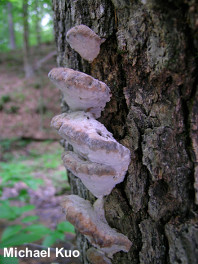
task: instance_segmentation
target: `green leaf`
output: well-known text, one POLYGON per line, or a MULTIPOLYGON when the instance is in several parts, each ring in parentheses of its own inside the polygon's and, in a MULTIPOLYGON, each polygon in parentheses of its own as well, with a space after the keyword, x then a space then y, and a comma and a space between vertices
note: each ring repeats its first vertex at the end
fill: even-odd
POLYGON ((12 210, 15 215, 15 218, 18 218, 19 217, 24 213, 28 211, 30 211, 34 209, 36 207, 33 205, 26 205, 21 207, 17 207, 15 206, 11 207, 12 210))
POLYGON ((57 226, 57 230, 61 232, 68 232, 75 233, 75 230, 73 225, 67 221, 62 221, 64 222, 60 222, 57 226))
POLYGON ((57 240, 64 240, 65 238, 65 237, 64 233, 61 232, 57 230, 55 230, 48 235, 48 237, 47 235, 43 241, 42 245, 48 247, 49 247, 54 244, 57 240))
POLYGON ((36 208, 35 207, 34 205, 24 205, 26 206, 19 207, 19 210, 21 214, 25 212, 30 211, 36 208))
POLYGON ((25 243, 29 243, 39 240, 43 237, 43 234, 37 234, 39 233, 34 234, 30 233, 32 234, 29 234, 22 232, 20 233, 19 233, 9 238, 1 243, 0 244, 0 248, 7 247, 17 246, 22 245, 25 243))
POLYGON ((8 203, 4 202, 6 203, 1 203, 0 208, 0 213, 1 211, 0 218, 1 219, 7 219, 12 220, 16 219, 16 218, 21 216, 23 213, 34 209, 36 207, 33 205, 26 205, 22 207, 12 206, 11 207, 8 201, 8 203))
POLYGON ((0 219, 15 219, 15 215, 13 215, 13 211, 12 211, 11 207, 5 204, 1 204, 3 205, 0 205, 0 213, 1 211, 0 215, 0 219))
POLYGON ((38 216, 26 216, 28 217, 24 217, 22 220, 23 223, 31 222, 37 220, 38 218, 38 216))
POLYGON ((51 235, 46 236, 42 243, 42 245, 46 247, 50 247, 55 243, 57 239, 56 236, 52 235, 54 234, 49 234, 51 235))
POLYGON ((42 185, 44 183, 42 179, 35 179, 29 178, 31 179, 27 179, 24 181, 28 186, 29 187, 34 190, 36 190, 38 187, 38 185, 42 185))
POLYGON ((25 228, 24 227, 24 231, 31 232, 35 234, 37 234, 37 233, 43 236, 50 233, 51 231, 51 230, 43 225, 39 224, 33 224, 35 225, 31 225, 25 228))
POLYGON ((64 233, 61 232, 57 230, 56 231, 55 229, 53 234, 56 239, 60 240, 64 240, 65 236, 64 233))
POLYGON ((23 201, 28 201, 29 199, 29 194, 27 190, 28 189, 21 189, 18 196, 15 198, 20 200, 23 201))
POLYGON ((19 264, 19 260, 15 257, 5 257, 1 255, 0 256, 0 263, 3 264, 19 264))
POLYGON ((1 237, 1 241, 3 241, 14 235, 20 231, 22 227, 21 225, 13 225, 15 226, 10 226, 5 229, 4 230, 1 237))
POLYGON ((4 186, 5 186, 11 183, 13 185, 12 186, 17 182, 22 181, 27 184, 30 188, 35 189, 37 189, 38 185, 43 184, 43 180, 41 179, 33 179, 31 174, 34 170, 34 166, 28 166, 22 162, 14 162, 12 163, 0 162, 0 168, 2 181, 1 185, 4 186))
POLYGON ((8 200, 0 200, 0 204, 4 206, 10 206, 10 204, 8 200))

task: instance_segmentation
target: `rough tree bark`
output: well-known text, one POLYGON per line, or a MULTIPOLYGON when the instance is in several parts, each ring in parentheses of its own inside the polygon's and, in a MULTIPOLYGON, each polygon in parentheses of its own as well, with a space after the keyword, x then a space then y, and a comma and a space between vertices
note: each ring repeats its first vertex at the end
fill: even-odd
MULTIPOLYGON (((105 204, 106 218, 110 225, 129 237, 133 244, 128 254, 122 252, 115 254, 112 263, 121 264, 135 263, 148 264, 176 264, 183 263, 196 264, 198 257, 198 232, 197 209, 198 198, 196 191, 198 187, 197 162, 197 112, 198 108, 197 95, 197 43, 198 16, 196 0, 171 0, 167 1, 151 0, 132 1, 128 0, 53 0, 55 32, 58 54, 58 65, 82 71, 108 84, 111 89, 113 95, 106 107, 100 120, 113 134, 116 139, 131 150, 131 163, 127 174, 123 183, 119 184, 106 199, 105 204), (102 45, 99 56, 90 64, 84 60, 74 51, 70 47, 66 41, 66 32, 72 27, 80 24, 85 24, 106 40, 102 45)), ((92 201, 95 199, 78 179, 70 174, 72 192, 92 201)), ((81 252, 83 263, 89 263, 86 257, 86 251, 90 246, 86 239, 79 234, 78 242, 81 252)), ((63 111, 68 110, 63 102, 63 111)))

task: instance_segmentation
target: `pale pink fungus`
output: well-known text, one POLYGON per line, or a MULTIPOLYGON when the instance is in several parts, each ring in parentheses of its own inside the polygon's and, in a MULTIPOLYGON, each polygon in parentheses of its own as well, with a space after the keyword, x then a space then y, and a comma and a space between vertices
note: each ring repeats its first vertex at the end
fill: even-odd
POLYGON ((84 73, 67 68, 54 68, 49 72, 48 76, 53 83, 63 92, 64 99, 69 106, 72 111, 76 111, 81 110, 91 112, 96 119, 101 116, 101 111, 103 111, 106 103, 110 101, 111 94, 108 86, 104 83, 84 73))
POLYGON ((102 197, 109 194, 115 186, 117 184, 123 181, 130 162, 130 151, 125 147, 117 142, 112 135, 105 127, 105 126, 93 118, 89 113, 81 112, 74 112, 72 113, 65 113, 54 117, 51 123, 53 127, 57 129, 60 136, 67 140, 73 147, 75 154, 70 152, 66 152, 63 155, 63 159, 65 167, 82 180, 85 186, 97 197, 102 197))
POLYGON ((128 252, 132 244, 130 240, 124 235, 118 232, 114 229, 109 226, 105 218, 104 213, 103 204, 103 200, 98 199, 95 203, 93 207, 90 202, 76 195, 67 195, 62 205, 66 214, 66 219, 75 226, 75 228, 87 238, 91 244, 105 253, 110 257, 117 252, 121 251, 128 252))
POLYGON ((90 62, 92 62, 98 55, 100 51, 100 46, 103 41, 104 43, 104 39, 101 39, 95 32, 85 25, 79 25, 72 28, 67 32, 66 39, 67 41, 74 50, 79 53, 81 57, 90 62))

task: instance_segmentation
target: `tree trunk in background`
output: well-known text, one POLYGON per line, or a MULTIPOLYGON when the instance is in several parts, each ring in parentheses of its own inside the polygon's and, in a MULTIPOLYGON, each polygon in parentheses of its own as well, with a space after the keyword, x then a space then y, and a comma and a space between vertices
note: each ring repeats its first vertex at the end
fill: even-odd
POLYGON ((36 18, 35 24, 36 28, 36 35, 37 41, 37 45, 40 46, 41 42, 41 29, 40 22, 41 24, 40 13, 38 0, 35 0, 35 4, 36 18))
POLYGON ((12 9, 12 3, 8 2, 7 4, 8 16, 9 32, 10 38, 10 49, 12 50, 16 49, 15 37, 14 28, 13 20, 12 9))
POLYGON ((24 29, 23 36, 23 41, 24 59, 24 66, 25 76, 26 78, 30 78, 34 76, 34 71, 31 63, 31 59, 29 43, 29 33, 28 16, 28 0, 23 0, 23 31, 24 29))
MULTIPOLYGON (((198 230, 197 211, 198 195, 195 191, 198 187, 197 163, 198 159, 197 146, 197 116, 198 106, 196 89, 198 68, 196 63, 197 45, 198 14, 195 0, 190 1, 180 0, 171 1, 145 0, 140 1, 118 0, 75 0, 53 0, 55 32, 58 54, 58 65, 85 72, 104 82, 111 88, 112 94, 111 100, 107 105, 100 120, 119 142, 129 148, 131 152, 131 163, 127 174, 123 183, 119 184, 105 200, 106 219, 110 225, 129 237, 132 242, 130 253, 115 253, 112 263, 119 264, 180 264, 196 264, 198 257, 198 230), (81 58, 66 42, 66 32, 72 27, 80 24, 85 24, 106 40, 102 45, 99 56, 90 64, 81 58)), ((72 192, 92 201, 93 197, 77 177, 70 174, 72 192)), ((77 242, 82 254, 83 263, 89 263, 86 257, 86 250, 91 246, 85 238, 78 234, 77 242)), ((62 110, 66 111, 65 103, 62 110)))

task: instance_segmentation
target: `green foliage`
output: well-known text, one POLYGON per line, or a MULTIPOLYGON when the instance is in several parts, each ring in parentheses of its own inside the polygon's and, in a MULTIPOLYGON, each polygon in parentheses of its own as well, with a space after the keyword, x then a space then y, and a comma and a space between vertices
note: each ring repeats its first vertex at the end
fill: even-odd
MULTIPOLYGON (((44 237, 42 245, 49 247, 54 244, 58 240, 65 240, 65 232, 69 232, 74 233, 75 231, 73 225, 66 221, 63 222, 60 222, 57 226, 55 230, 50 229, 41 224, 32 224, 25 227, 21 225, 16 225, 8 226, 3 232, 1 238, 0 244, 0 248, 17 246, 32 242, 37 241, 44 237)), ((25 211, 34 209, 32 205, 21 207, 17 212, 16 207, 8 208, 9 204, 7 204, 7 214, 2 206, 1 208, 2 214, 1 218, 13 220, 22 215, 25 211)), ((34 216, 26 217, 26 220, 34 221, 37 218, 34 216)))
POLYGON ((21 92, 14 92, 12 95, 15 100, 16 101, 20 103, 24 102, 25 100, 25 95, 21 92))
POLYGON ((9 95, 3 95, 0 100, 2 103, 6 103, 10 101, 11 101, 11 99, 9 95))
MULTIPOLYGON (((44 43, 53 40, 53 28, 52 9, 52 5, 51 1, 45 0, 38 0, 38 7, 36 7, 36 1, 32 0, 28 0, 28 11, 29 15, 28 19, 29 27, 29 41, 30 45, 38 45, 37 40, 37 35, 36 24, 39 20, 40 28, 41 42, 44 43)), ((17 48, 21 48, 23 45, 23 0, 9 0, 12 4, 12 12, 14 27, 16 43, 17 48)), ((4 0, 0 0, 0 5, 0 51, 10 51, 9 44, 9 35, 8 16, 8 12, 7 5, 8 1, 4 0)))
POLYGON ((40 155, 37 151, 36 148, 34 151, 34 149, 30 151, 30 157, 34 157, 35 165, 36 168, 38 169, 38 168, 42 170, 43 169, 53 169, 57 168, 60 164, 60 160, 61 152, 60 150, 55 151, 52 153, 46 153, 41 156, 40 155))
POLYGON ((21 225, 16 225, 8 226, 3 232, 1 238, 0 244, 0 248, 7 247, 23 245, 24 243, 28 243, 40 240, 44 237, 43 243, 42 244, 47 247, 49 247, 54 244, 57 240, 64 240, 65 238, 65 232, 69 232, 74 233, 74 227, 70 223, 65 221, 66 222, 60 222, 55 230, 52 230, 48 228, 41 224, 32 224, 28 226, 24 227, 21 225))
MULTIPOLYGON (((42 240, 42 245, 49 247, 53 245, 58 240, 65 241, 65 233, 68 232, 74 233, 74 227, 68 221, 60 222, 54 230, 51 229, 39 223, 38 216, 34 215, 32 211, 36 207, 33 205, 27 204, 23 206, 12 206, 12 200, 20 200, 27 203, 29 200, 29 195, 27 190, 21 189, 17 197, 4 200, 0 200, 0 220, 2 219, 6 220, 9 224, 3 231, 0 241, 0 248, 18 246, 28 243, 36 242, 42 240), (20 224, 13 224, 13 221, 19 220, 20 218, 20 224)), ((38 170, 47 173, 48 170, 54 170, 58 168, 60 164, 61 148, 56 150, 52 153, 48 152, 42 155, 39 152, 37 148, 29 150, 29 155, 25 157, 21 156, 17 158, 13 156, 10 162, 0 162, 0 171, 1 181, 0 192, 3 192, 4 187, 10 187, 19 181, 23 181, 31 188, 36 189, 41 184, 41 180, 33 177, 33 173, 38 170)), ((1 141, 0 146, 3 151, 10 151, 13 147, 16 148, 26 147, 32 141, 24 140, 19 140, 15 138, 1 141)), ((55 180, 64 181, 67 187, 67 175, 65 174, 65 170, 60 170, 55 172, 55 180)), ((5 258, 0 254, 0 264, 17 264, 19 263, 17 258, 5 258)), ((50 141, 46 141, 43 145, 48 145, 50 141)))
MULTIPOLYGON (((28 243, 40 240, 42 238, 51 231, 50 229, 42 225, 38 224, 32 224, 33 221, 37 220, 37 216, 30 216, 23 218, 22 221, 24 223, 31 221, 31 224, 25 227, 21 225, 11 225, 4 229, 4 230, 1 236, 0 244, 0 248, 15 246, 23 245, 24 243, 28 243)), ((7 200, 2 200, 4 201, 0 201, 0 210, 1 212, 0 217, 1 219, 5 219, 10 221, 15 220, 23 215, 25 212, 33 210, 36 207, 32 205, 26 205, 21 207, 15 206, 11 206, 9 201, 7 200)), ((7 259, 3 260, 2 261, 3 264, 4 262, 7 259)))
POLYGON ((34 88, 37 90, 41 88, 41 83, 36 83, 35 81, 34 86, 34 88))
POLYGON ((46 154, 42 156, 42 160, 45 168, 52 169, 53 169, 57 168, 60 163, 60 160, 56 158, 59 155, 55 156, 57 154, 47 154, 46 152, 46 154))
MULTIPOLYGON (((27 203, 29 199, 28 191, 24 189, 21 189, 17 197, 4 200, 0 200, 0 219, 4 219, 10 223, 3 231, 0 241, 0 248, 7 247, 19 246, 25 243, 30 243, 38 241, 42 239, 43 240, 42 245, 50 247, 58 240, 64 241, 65 237, 65 232, 69 232, 74 233, 74 227, 70 223, 65 221, 58 224, 56 228, 53 230, 39 223, 38 216, 34 215, 31 211, 35 209, 34 205, 27 204, 23 206, 13 206, 11 202, 14 200, 19 200, 24 201, 27 203), (20 224, 11 224, 18 219, 20 219, 20 224), (24 215, 25 212, 29 212, 28 214, 24 215)), ((29 156, 17 158, 13 158, 8 162, 0 162, 1 185, 0 189, 1 193, 5 187, 9 187, 20 181, 25 182, 30 188, 36 189, 41 184, 41 180, 33 178, 33 172, 43 170, 44 173, 50 170, 54 170, 58 168, 60 164, 61 148, 56 150, 52 153, 48 152, 42 155, 41 156, 37 148, 29 150, 29 156)), ((19 147, 19 148, 27 146, 31 141, 27 141, 15 139, 10 139, 1 141, 1 148, 5 151, 10 150, 14 147, 19 147)), ((60 170, 54 174, 58 177, 55 177, 54 181, 64 181, 67 187, 67 175, 65 174, 65 170, 60 170)), ((0 263, 18 263, 17 258, 4 258, 0 255, 0 263)), ((48 145, 50 141, 46 141, 43 145, 48 145)))
POLYGON ((5 151, 9 151, 13 148, 22 148, 28 145, 28 144, 32 141, 28 139, 24 140, 21 140, 17 138, 13 138, 9 139, 6 139, 0 140, 0 146, 3 154, 5 151))
POLYGON ((66 232, 69 233, 75 233, 75 231, 74 226, 70 223, 66 221, 63 221, 58 224, 55 230, 51 231, 49 235, 47 235, 43 241, 42 245, 48 247, 52 246, 56 241, 57 239, 60 240, 64 241, 65 237, 64 233, 66 232))
MULTIPOLYGON (((6 247, 17 246, 22 245, 26 243, 29 243, 40 240, 42 238, 51 231, 50 230, 50 229, 42 225, 31 225, 23 229, 22 226, 19 230, 18 226, 12 226, 12 228, 16 228, 15 232, 12 232, 12 234, 4 239, 1 237, 0 249, 1 248, 6 247)), ((10 232, 6 230, 10 227, 8 227, 4 232, 4 236, 5 236, 5 232, 9 233, 10 232)))
MULTIPOLYGON (((29 223, 31 224, 25 227, 21 225, 13 225, 9 226, 3 231, 0 242, 0 248, 7 247, 23 245, 24 243, 28 243, 32 242, 37 241, 44 237, 43 244, 45 246, 50 246, 58 240, 64 240, 65 236, 65 232, 70 232, 74 233, 74 227, 68 222, 60 222, 55 230, 50 229, 41 224, 32 224, 33 221, 37 220, 37 216, 28 216, 22 219, 22 223, 29 223)), ((26 212, 34 209, 34 205, 26 205, 21 207, 11 206, 8 200, 4 201, 1 201, 0 208, 1 213, 0 217, 1 219, 14 220, 22 216, 26 212)))
POLYGON ((21 181, 22 181, 27 184, 27 186, 35 190, 38 186, 39 185, 43 183, 44 182, 40 179, 33 179, 31 173, 34 169, 34 166, 28 166, 25 164, 21 162, 16 161, 11 163, 4 162, 0 162, 0 171, 2 180, 0 188, 0 191, 2 191, 2 188, 9 186, 9 187, 13 186, 16 182, 21 181))
POLYGON ((4 112, 12 114, 14 114, 18 112, 19 108, 19 106, 13 105, 12 106, 4 112))
POLYGON ((1 214, 0 215, 0 219, 15 220, 17 218, 22 216, 22 214, 26 212, 34 209, 35 208, 34 205, 26 205, 21 207, 15 206, 11 206, 9 200, 3 200, 1 201, 0 202, 0 210, 1 214))
POLYGON ((6 103, 11 101, 11 99, 9 95, 2 95, 0 99, 0 109, 1 111, 6 103))
POLYGON ((3 232, 1 237, 1 241, 4 241, 10 237, 11 237, 17 233, 22 229, 22 226, 20 225, 12 225, 14 226, 10 226, 6 228, 3 232))
POLYGON ((1 255, 0 256, 0 263, 3 264, 19 264, 19 260, 17 258, 13 257, 5 257, 1 255))
POLYGON ((38 216, 36 216, 32 215, 34 216, 29 216, 25 217, 20 221, 23 223, 32 222, 36 220, 38 220, 38 216))
POLYGON ((64 222, 60 222, 57 226, 57 231, 65 233, 63 232, 66 232, 75 233, 74 226, 70 223, 66 221, 62 221, 64 222))

